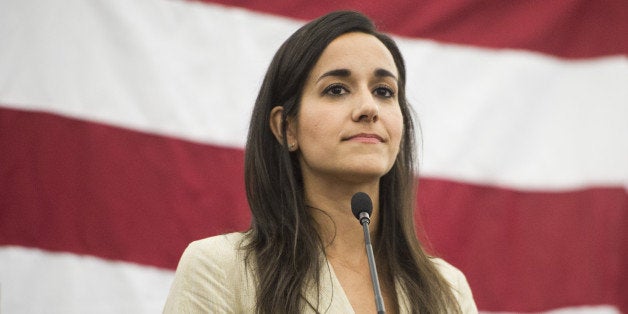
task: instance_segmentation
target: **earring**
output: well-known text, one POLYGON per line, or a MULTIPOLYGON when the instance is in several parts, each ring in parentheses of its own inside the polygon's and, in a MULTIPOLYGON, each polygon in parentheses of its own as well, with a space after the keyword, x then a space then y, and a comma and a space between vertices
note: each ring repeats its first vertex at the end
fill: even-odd
POLYGON ((297 144, 293 143, 289 145, 289 150, 291 151, 297 146, 295 145, 297 144))

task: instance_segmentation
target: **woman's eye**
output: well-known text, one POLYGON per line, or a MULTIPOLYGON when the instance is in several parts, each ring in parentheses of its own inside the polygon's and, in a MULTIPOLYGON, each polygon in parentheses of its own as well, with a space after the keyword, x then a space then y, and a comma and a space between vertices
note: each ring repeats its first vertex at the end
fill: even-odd
POLYGON ((325 94, 329 94, 335 96, 337 96, 345 94, 348 92, 346 88, 341 85, 332 85, 328 87, 327 87, 324 92, 325 94))
POLYGON ((390 98, 394 96, 394 92, 392 89, 385 87, 379 87, 374 90, 374 94, 379 97, 388 98, 390 98))

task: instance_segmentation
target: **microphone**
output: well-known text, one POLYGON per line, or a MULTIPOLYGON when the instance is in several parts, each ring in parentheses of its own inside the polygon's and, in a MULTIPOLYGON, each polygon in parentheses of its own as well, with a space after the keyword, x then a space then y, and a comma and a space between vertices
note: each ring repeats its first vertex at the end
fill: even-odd
POLYGON ((370 197, 365 192, 357 192, 352 196, 351 205, 352 212, 359 221, 363 228, 366 249, 370 272, 375 298, 377 313, 381 314, 385 313, 384 303, 379 283, 375 260, 372 247, 368 226, 370 223, 370 215, 373 209, 373 205, 370 197))

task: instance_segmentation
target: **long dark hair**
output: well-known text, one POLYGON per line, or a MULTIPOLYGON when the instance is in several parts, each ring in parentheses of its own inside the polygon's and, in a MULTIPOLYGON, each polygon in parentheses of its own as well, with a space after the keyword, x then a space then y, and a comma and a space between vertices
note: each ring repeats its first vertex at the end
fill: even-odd
MULTIPOLYGON (((285 127, 287 123, 283 123, 283 143, 278 143, 269 126, 271 109, 276 106, 283 106, 283 121, 297 114, 304 85, 309 73, 328 44, 341 35, 352 32, 361 32, 375 36, 385 45, 392 55, 398 71, 398 99, 404 122, 404 131, 399 154, 391 170, 380 179, 380 219, 377 233, 374 238, 380 274, 392 288, 396 281, 412 303, 412 313, 431 313, 458 312, 459 308, 450 288, 423 250, 417 236, 414 223, 415 186, 415 142, 412 115, 405 96, 406 69, 402 56, 394 41, 388 36, 377 31, 373 23, 359 12, 339 11, 323 16, 303 26, 284 42, 275 55, 267 71, 253 110, 245 153, 245 181, 248 200, 253 217, 250 229, 246 234, 247 264, 253 265, 257 278, 256 307, 259 313, 300 313, 304 304, 301 294, 306 285, 320 286, 319 274, 322 266, 323 245, 305 205, 301 174, 296 153, 289 153, 285 127)), ((325 311, 314 304, 317 311, 325 311)))

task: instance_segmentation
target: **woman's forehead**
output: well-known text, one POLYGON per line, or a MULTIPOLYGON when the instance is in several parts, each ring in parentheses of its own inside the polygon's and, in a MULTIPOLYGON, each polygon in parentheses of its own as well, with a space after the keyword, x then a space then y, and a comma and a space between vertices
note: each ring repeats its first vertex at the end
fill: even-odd
POLYGON ((394 77, 398 77, 398 72, 392 55, 385 45, 373 35, 357 32, 342 35, 335 39, 326 47, 321 56, 311 71, 311 78, 317 79, 325 73, 332 70, 343 69, 353 72, 360 70, 375 74, 375 71, 379 69, 392 73, 394 77))

